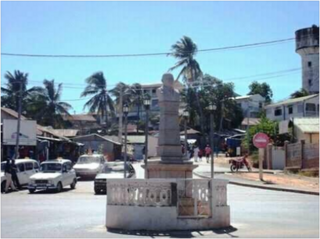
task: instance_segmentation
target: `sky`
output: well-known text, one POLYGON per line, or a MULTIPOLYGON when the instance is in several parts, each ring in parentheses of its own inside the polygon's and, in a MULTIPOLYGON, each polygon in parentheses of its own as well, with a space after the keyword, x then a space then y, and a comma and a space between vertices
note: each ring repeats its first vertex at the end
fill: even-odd
MULTIPOLYGON (((1 53, 41 54, 91 54, 127 54, 169 52, 172 45, 185 36, 190 36, 200 49, 234 46, 290 38, 294 38, 296 30, 309 27, 314 24, 319 25, 319 2, 299 2, 1 2, 1 53)), ((73 107, 72 113, 82 113, 87 98, 79 98, 85 86, 85 79, 96 72, 102 71, 108 83, 108 89, 112 89, 120 81, 127 84, 140 83, 160 83, 162 75, 177 61, 173 57, 165 56, 102 58, 33 58, 6 56, 1 55, 1 85, 5 84, 4 73, 19 70, 29 74, 29 87, 42 85, 44 79, 53 80, 58 83, 63 83, 62 100, 70 103, 73 107)), ((272 87, 274 101, 285 99, 293 92, 302 88, 302 74, 300 70, 261 76, 261 74, 301 68, 301 58, 295 51, 295 42, 293 40, 282 43, 242 49, 200 52, 195 57, 204 73, 212 75, 226 82, 233 82, 237 93, 243 96, 249 92, 249 86, 252 81, 266 82, 272 87)), ((180 70, 176 70, 172 72, 176 78, 180 70)))

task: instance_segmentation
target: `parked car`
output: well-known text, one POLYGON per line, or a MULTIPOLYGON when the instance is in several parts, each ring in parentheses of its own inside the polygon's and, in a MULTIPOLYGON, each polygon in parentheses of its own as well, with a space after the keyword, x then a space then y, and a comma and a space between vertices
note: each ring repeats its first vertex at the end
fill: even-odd
POLYGON ((84 177, 95 177, 97 174, 103 167, 106 161, 103 155, 97 154, 86 155, 88 154, 80 156, 77 162, 73 167, 75 171, 77 176, 84 177))
MULTIPOLYGON (((27 186, 29 182, 31 176, 38 172, 40 167, 39 168, 39 164, 36 160, 32 159, 17 159, 16 158, 15 163, 17 167, 17 175, 19 182, 21 186, 27 186)), ((6 183, 6 179, 4 171, 6 162, 2 162, 1 165, 1 192, 4 192, 6 183)))
POLYGON ((58 192, 62 191, 63 187, 68 186, 72 187, 70 189, 75 189, 77 181, 75 172, 72 168, 72 164, 71 160, 65 159, 57 159, 55 160, 49 160, 41 163, 40 168, 40 172, 37 173, 30 177, 30 181, 28 187, 30 193, 34 193, 37 189, 44 190, 52 189, 58 192))
MULTIPOLYGON (((94 188, 95 194, 107 193, 107 179, 119 179, 124 178, 124 162, 118 161, 116 162, 110 162, 106 163, 99 173, 97 175, 95 178, 94 183, 94 188)), ((127 162, 127 178, 130 178, 135 177, 135 171, 131 163, 127 162)))

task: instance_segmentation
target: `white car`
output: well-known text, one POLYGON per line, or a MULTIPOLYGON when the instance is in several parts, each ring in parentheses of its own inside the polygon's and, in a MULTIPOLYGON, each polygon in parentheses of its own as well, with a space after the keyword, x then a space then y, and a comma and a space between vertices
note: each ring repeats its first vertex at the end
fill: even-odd
MULTIPOLYGON (((124 162, 118 162, 114 161, 116 162, 107 162, 95 178, 94 183, 94 188, 95 194, 98 194, 107 193, 107 180, 110 179, 123 179, 124 177, 124 162)), ((127 172, 126 177, 129 178, 135 178, 135 171, 131 163, 127 162, 127 168, 126 166, 127 172)))
MULTIPOLYGON (((15 162, 17 169, 17 175, 19 182, 21 186, 28 185, 29 183, 30 177, 39 171, 39 164, 36 160, 32 159, 16 159, 15 162)), ((1 190, 3 193, 4 189, 5 191, 6 179, 4 171, 6 162, 2 162, 1 165, 1 190)))
POLYGON ((54 189, 58 192, 62 191, 63 187, 70 186, 72 190, 75 188, 77 181, 75 172, 72 168, 72 162, 67 159, 58 159, 56 160, 49 160, 41 163, 40 168, 40 172, 35 174, 30 178, 30 182, 28 186, 29 192, 32 193, 39 189, 42 190, 54 189))
POLYGON ((95 177, 99 171, 103 168, 103 166, 105 163, 106 162, 104 156, 99 154, 91 154, 93 155, 88 154, 84 155, 81 155, 78 160, 76 164, 73 167, 76 172, 76 175, 82 177, 95 177))

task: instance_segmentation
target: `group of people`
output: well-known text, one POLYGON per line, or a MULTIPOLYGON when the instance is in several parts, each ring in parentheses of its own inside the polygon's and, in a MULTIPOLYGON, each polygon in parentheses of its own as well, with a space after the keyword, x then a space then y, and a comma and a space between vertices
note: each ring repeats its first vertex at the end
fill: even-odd
POLYGON ((13 191, 18 191, 18 189, 21 189, 21 184, 20 186, 19 180, 17 176, 17 167, 14 159, 12 160, 8 159, 6 162, 4 170, 6 179, 5 191, 3 192, 8 193, 9 188, 10 186, 13 191))
MULTIPOLYGON (((202 161, 202 157, 204 157, 205 155, 207 163, 209 163, 209 161, 210 157, 213 152, 210 146, 208 145, 203 149, 200 148, 196 145, 194 145, 190 147, 189 146, 187 150, 188 156, 189 159, 194 158, 194 160, 195 162, 202 161)), ((182 145, 182 152, 184 155, 185 148, 184 150, 184 145, 182 145)))

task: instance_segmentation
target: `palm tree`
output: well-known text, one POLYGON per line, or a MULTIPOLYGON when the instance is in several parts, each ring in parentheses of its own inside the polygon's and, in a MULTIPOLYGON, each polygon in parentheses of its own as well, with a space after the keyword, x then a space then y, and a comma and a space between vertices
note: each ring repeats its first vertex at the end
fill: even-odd
POLYGON ((8 70, 4 76, 7 81, 6 86, 7 87, 1 87, 1 95, 2 93, 1 100, 1 105, 8 108, 18 111, 20 93, 21 93, 22 99, 22 111, 26 110, 27 105, 25 100, 34 92, 38 90, 38 87, 34 87, 30 89, 27 89, 28 79, 28 74, 26 73, 20 72, 19 70, 15 70, 13 75, 8 70), (22 87, 21 92, 20 91, 20 87, 22 87))
POLYGON ((131 102, 133 106, 137 106, 137 121, 141 120, 140 119, 140 115, 141 107, 143 104, 144 95, 143 92, 141 84, 137 83, 136 83, 131 86, 132 102, 131 102))
POLYGON ((119 82, 116 86, 116 87, 109 91, 115 98, 116 105, 118 110, 119 123, 118 138, 119 142, 122 142, 122 131, 123 123, 122 125, 123 115, 123 105, 130 105, 130 98, 131 94, 130 87, 122 82, 119 82))
POLYGON ((83 108, 84 108, 88 107, 90 112, 92 113, 96 112, 101 114, 100 117, 100 121, 101 125, 103 120, 105 116, 105 123, 107 127, 108 125, 108 109, 112 112, 114 112, 114 109, 113 102, 107 90, 107 81, 104 77, 103 72, 97 72, 92 75, 86 79, 86 83, 88 84, 84 90, 81 94, 81 97, 92 96, 92 98, 86 102, 83 108))
MULTIPOLYGON (((188 86, 190 86, 190 83, 194 83, 198 81, 202 76, 202 72, 199 64, 194 57, 198 51, 197 46, 190 37, 183 36, 176 44, 172 45, 170 55, 178 59, 178 61, 173 67, 169 68, 169 72, 177 68, 182 67, 181 71, 178 75, 177 79, 179 79, 182 74, 185 81, 188 86)), ((204 137, 204 130, 203 111, 200 105, 199 95, 196 90, 196 97, 197 107, 199 112, 200 118, 200 122, 202 137, 204 137)), ((203 139, 201 144, 204 144, 203 139)))
POLYGON ((53 127, 63 127, 64 123, 63 115, 71 116, 68 111, 73 108, 70 104, 61 101, 62 87, 62 83, 60 83, 56 89, 55 85, 54 80, 43 80, 44 88, 38 89, 38 92, 30 98, 35 100, 29 102, 30 106, 38 110, 36 117, 38 121, 45 125, 50 125, 53 127))
POLYGON ((306 96, 310 95, 309 94, 309 92, 302 88, 303 89, 301 89, 297 91, 296 91, 290 95, 290 97, 291 99, 298 98, 306 96))

